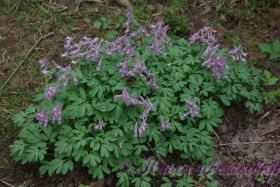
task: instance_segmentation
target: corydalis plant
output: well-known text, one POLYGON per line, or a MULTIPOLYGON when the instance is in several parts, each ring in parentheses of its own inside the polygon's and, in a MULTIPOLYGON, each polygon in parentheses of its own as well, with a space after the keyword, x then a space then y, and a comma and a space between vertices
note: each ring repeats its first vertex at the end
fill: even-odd
POLYGON ((222 56, 216 53, 217 49, 219 48, 218 39, 217 39, 215 34, 217 31, 212 28, 208 27, 204 27, 197 32, 195 33, 189 38, 190 44, 200 41, 202 44, 207 46, 207 49, 203 52, 202 56, 207 60, 201 65, 203 66, 212 69, 213 75, 217 80, 219 80, 225 68, 227 68, 226 59, 222 56))
POLYGON ((248 54, 244 52, 241 46, 241 45, 238 46, 228 52, 232 58, 233 60, 233 61, 237 62, 241 61, 245 63, 247 62, 246 57, 247 59, 248 54))
POLYGON ((186 100, 186 105, 188 109, 188 112, 182 116, 181 115, 181 120, 184 120, 188 117, 186 116, 195 117, 199 117, 200 115, 199 109, 200 110, 198 105, 194 103, 194 102, 190 100, 186 100))
MULTIPOLYGON (((110 41, 98 38, 83 37, 79 40, 70 37, 66 38, 63 55, 64 61, 70 63, 62 66, 45 59, 39 62, 43 72, 51 72, 46 76, 55 82, 46 85, 45 92, 35 97, 36 105, 15 116, 15 123, 19 124, 21 128, 18 138, 11 147, 11 153, 14 158, 22 163, 39 162, 41 174, 64 174, 74 169, 75 163, 86 167, 93 178, 102 179, 108 174, 116 173, 118 179, 117 186, 149 186, 152 175, 143 172, 141 167, 145 162, 144 156, 155 155, 163 160, 169 156, 184 160, 190 164, 194 161, 206 164, 211 161, 214 151, 213 143, 211 137, 214 128, 222 122, 224 106, 229 106, 234 102, 242 101, 253 112, 260 111, 262 99, 259 89, 262 78, 261 71, 245 63, 236 62, 237 58, 232 58, 239 55, 238 50, 231 52, 221 48, 215 35, 215 31, 210 28, 205 28, 192 37, 190 43, 183 39, 171 41, 167 35, 167 27, 161 23, 157 23, 149 27, 140 26, 129 13, 129 18, 122 36, 110 41), (132 160, 127 173, 119 170, 125 160, 132 160)), ((173 183, 181 186, 186 184, 186 176, 174 178, 173 183)), ((192 180, 200 180, 195 175, 192 180)))

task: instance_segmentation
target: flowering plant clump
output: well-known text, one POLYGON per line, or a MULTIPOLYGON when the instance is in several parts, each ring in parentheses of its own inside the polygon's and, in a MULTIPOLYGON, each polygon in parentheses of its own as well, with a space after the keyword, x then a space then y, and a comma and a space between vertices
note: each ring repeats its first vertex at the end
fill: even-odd
MULTIPOLYGON (((53 79, 57 77, 56 81, 46 85, 45 92, 35 97, 36 106, 30 106, 27 110, 16 115, 14 121, 21 126, 18 139, 11 146, 11 155, 23 164, 31 162, 40 162, 40 174, 64 174, 74 169, 74 163, 80 164, 87 168, 89 173, 93 178, 102 179, 108 174, 115 173, 118 178, 117 186, 125 186, 132 184, 139 186, 150 186, 152 174, 142 171, 141 167, 145 162, 145 155, 157 154, 155 156, 164 158, 175 155, 189 162, 196 161, 206 165, 214 154, 213 143, 211 137, 214 128, 221 123, 223 115, 223 108, 234 102, 244 102, 246 107, 252 112, 260 112, 262 99, 259 89, 262 78, 261 71, 246 63, 246 55, 240 47, 230 50, 219 48, 218 40, 215 35, 215 30, 207 27, 194 34, 189 41, 182 39, 175 41, 171 40, 167 34, 168 27, 161 22, 145 28, 136 22, 131 11, 127 13, 128 19, 124 26, 125 33, 111 42, 98 38, 84 37, 80 40, 67 36, 62 57, 70 63, 64 67, 46 59, 39 61, 42 74, 53 79), (127 159, 131 161, 129 172, 124 172, 119 169, 127 159)), ((181 186, 194 184, 194 180, 190 177, 182 176, 173 181, 168 182, 181 186)), ((164 183, 168 181, 165 176, 164 183)))

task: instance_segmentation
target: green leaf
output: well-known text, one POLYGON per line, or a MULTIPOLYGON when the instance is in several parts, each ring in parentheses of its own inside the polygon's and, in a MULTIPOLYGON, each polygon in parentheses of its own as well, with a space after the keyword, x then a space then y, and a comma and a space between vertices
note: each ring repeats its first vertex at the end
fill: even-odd
POLYGON ((261 44, 259 45, 263 53, 264 52, 271 53, 273 50, 272 46, 270 44, 264 43, 265 44, 261 44))
POLYGON ((86 98, 86 93, 84 89, 83 88, 79 88, 79 90, 81 98, 85 100, 86 98))
POLYGON ((84 17, 83 20, 86 24, 91 24, 91 19, 88 17, 84 17))
POLYGON ((272 77, 271 73, 269 71, 265 70, 264 70, 265 84, 266 85, 275 85, 278 80, 278 78, 274 77, 272 77))
POLYGON ((100 20, 96 20, 93 25, 94 28, 99 29, 100 29, 102 25, 102 21, 100 20))

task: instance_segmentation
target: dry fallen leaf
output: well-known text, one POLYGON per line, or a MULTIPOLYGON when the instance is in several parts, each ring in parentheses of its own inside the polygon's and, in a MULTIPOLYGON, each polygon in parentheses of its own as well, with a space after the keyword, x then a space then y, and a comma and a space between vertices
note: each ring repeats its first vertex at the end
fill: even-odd
POLYGON ((132 7, 131 6, 131 2, 130 4, 129 0, 116 0, 117 3, 122 6, 126 8, 132 7))
POLYGON ((88 185, 91 187, 104 187, 105 185, 104 186, 105 182, 104 180, 99 180, 101 181, 92 182, 88 185))
POLYGON ((156 17, 162 15, 163 13, 163 5, 159 4, 156 5, 157 12, 152 15, 152 17, 156 17))

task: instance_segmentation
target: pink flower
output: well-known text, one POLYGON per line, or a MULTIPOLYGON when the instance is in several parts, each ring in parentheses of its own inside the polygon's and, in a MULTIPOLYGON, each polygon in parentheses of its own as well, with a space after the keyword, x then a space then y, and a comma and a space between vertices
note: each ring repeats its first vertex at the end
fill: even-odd
POLYGON ((47 89, 45 93, 45 98, 47 101, 51 100, 54 96, 59 90, 58 87, 51 87, 47 88, 47 89))
POLYGON ((61 114, 62 105, 60 104, 58 104, 54 106, 52 110, 52 114, 51 117, 52 123, 58 122, 56 123, 59 125, 61 125, 62 113, 61 114))
POLYGON ((44 110, 42 111, 37 113, 36 115, 36 119, 38 122, 40 124, 46 127, 48 123, 48 114, 46 110, 44 110))

